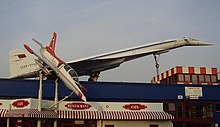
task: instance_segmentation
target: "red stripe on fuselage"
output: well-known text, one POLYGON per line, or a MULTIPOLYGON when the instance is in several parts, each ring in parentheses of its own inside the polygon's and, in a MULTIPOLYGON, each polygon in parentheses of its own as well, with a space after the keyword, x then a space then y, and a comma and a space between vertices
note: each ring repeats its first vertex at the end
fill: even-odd
POLYGON ((78 96, 79 97, 82 99, 82 95, 79 91, 78 96))
POLYGON ((63 61, 59 58, 58 58, 54 52, 50 47, 47 46, 45 47, 48 52, 54 57, 59 61, 57 62, 59 62, 57 67, 61 66, 59 65, 66 63, 63 61))
MULTIPOLYGON (((72 84, 71 82, 64 74, 60 73, 60 71, 57 66, 58 72, 59 70, 59 75, 61 75, 72 84)), ((51 63, 45 56, 45 60, 46 58, 48 62, 53 65, 53 63, 51 63)), ((78 91, 76 87, 73 85, 72 85, 74 88, 75 89, 78 91)), ((61 65, 62 65, 62 64, 61 63, 61 65)))
MULTIPOLYGON (((51 49, 50 47, 46 46, 46 50, 53 56, 57 59, 59 63, 57 67, 57 68, 59 72, 59 75, 62 75, 69 83, 70 81, 70 83, 78 93, 77 96, 79 96, 82 100, 82 96, 83 96, 81 92, 82 91, 79 91, 75 85, 72 85, 72 82, 62 73, 61 72, 58 68, 60 65, 65 64, 65 62, 64 62, 58 58, 55 54, 51 49)), ((51 63, 52 62, 45 57, 47 60, 49 62, 53 65, 53 63, 51 63)))

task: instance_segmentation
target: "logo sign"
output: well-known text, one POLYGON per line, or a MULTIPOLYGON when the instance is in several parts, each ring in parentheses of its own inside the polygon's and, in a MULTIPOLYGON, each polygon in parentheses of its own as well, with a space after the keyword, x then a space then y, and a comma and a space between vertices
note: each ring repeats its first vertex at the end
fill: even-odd
MULTIPOLYGON (((6 114, 6 117, 24 117, 26 115, 24 114, 11 114, 13 115, 9 114, 6 114)), ((18 120, 17 122, 19 122, 18 120)))
POLYGON ((29 105, 29 102, 25 100, 19 100, 12 103, 13 106, 18 108, 22 108, 29 105))
POLYGON ((77 110, 79 110, 90 109, 88 108, 93 107, 89 104, 83 103, 68 103, 64 106, 67 108, 77 110))
POLYGON ((133 110, 139 110, 146 109, 148 107, 146 105, 136 104, 127 104, 129 105, 124 105, 123 107, 124 109, 133 110))
POLYGON ((190 96, 188 97, 192 96, 196 97, 195 96, 199 97, 203 97, 203 94, 202 87, 185 87, 185 96, 190 96))
MULTIPOLYGON (((26 115, 22 114, 14 114, 13 117, 24 117, 26 115)), ((18 122, 18 121, 17 120, 17 122, 18 122)))

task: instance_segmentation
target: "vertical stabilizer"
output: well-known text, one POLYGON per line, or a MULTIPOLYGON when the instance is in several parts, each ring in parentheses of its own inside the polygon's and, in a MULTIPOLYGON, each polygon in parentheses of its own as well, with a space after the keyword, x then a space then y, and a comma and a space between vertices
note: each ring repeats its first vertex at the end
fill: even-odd
POLYGON ((9 51, 9 56, 10 72, 10 78, 17 78, 36 77, 38 74, 39 69, 40 69, 38 65, 36 64, 35 59, 38 59, 33 55, 24 50, 20 49, 15 49, 17 50, 13 50, 9 51))
POLYGON ((52 50, 53 51, 55 51, 56 41, 56 40, 57 35, 54 31, 52 39, 49 46, 52 50))

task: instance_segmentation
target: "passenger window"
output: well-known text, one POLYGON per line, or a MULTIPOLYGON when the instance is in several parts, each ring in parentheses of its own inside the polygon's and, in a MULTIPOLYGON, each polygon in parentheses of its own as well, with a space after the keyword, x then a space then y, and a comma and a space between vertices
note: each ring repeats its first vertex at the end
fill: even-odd
POLYGON ((178 81, 183 82, 184 80, 183 74, 179 74, 178 77, 178 81))
POLYGON ((192 82, 193 84, 197 84, 197 75, 192 75, 192 82))
POLYGON ((176 111, 175 106, 175 104, 173 103, 168 103, 169 112, 170 111, 176 111))
POLYGON ((199 82, 202 82, 200 83, 205 82, 204 79, 204 75, 199 75, 199 82))
POLYGON ((214 76, 211 76, 211 79, 213 83, 217 82, 217 80, 216 76, 212 75, 214 76))
POLYGON ((210 76, 209 75, 205 75, 205 79, 208 84, 210 81, 210 76))
POLYGON ((186 82, 190 82, 190 75, 185 75, 185 80, 186 82))

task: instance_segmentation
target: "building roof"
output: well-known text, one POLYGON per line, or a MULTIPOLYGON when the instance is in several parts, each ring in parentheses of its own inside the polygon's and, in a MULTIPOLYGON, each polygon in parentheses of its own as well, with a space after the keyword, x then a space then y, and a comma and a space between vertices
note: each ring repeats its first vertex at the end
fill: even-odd
POLYGON ((151 82, 154 83, 160 83, 165 81, 166 82, 175 82, 177 84, 193 84, 192 79, 191 80, 187 82, 181 81, 177 81, 177 77, 176 76, 176 81, 167 81, 170 79, 168 78, 177 74, 183 75, 181 74, 194 75, 196 76, 194 80, 198 81, 197 82, 197 84, 210 85, 218 85, 217 78, 218 80, 218 68, 210 67, 194 67, 186 66, 188 67, 182 66, 177 66, 175 67, 170 69, 165 72, 161 73, 161 74, 156 76, 152 78, 151 82), (196 78, 198 77, 195 75, 204 75, 209 76, 208 78, 209 80, 207 81, 206 82, 204 77, 196 78), (210 79, 210 75, 212 75, 212 78, 210 79), (201 78, 201 82, 198 80, 201 78), (213 77, 213 81, 210 80, 212 79, 213 77))

